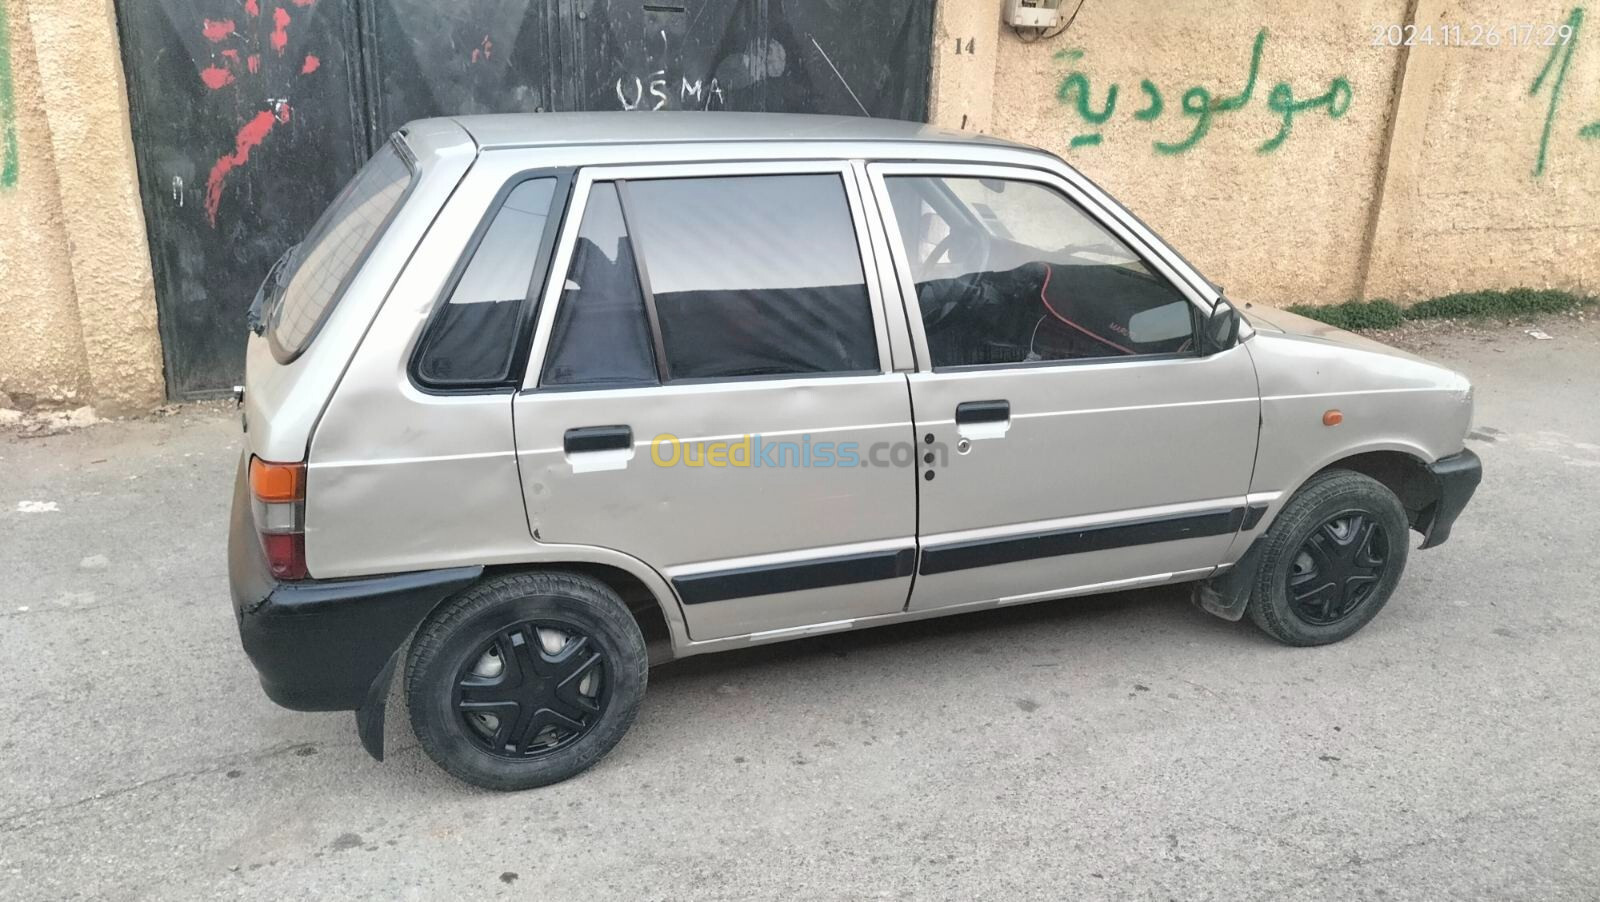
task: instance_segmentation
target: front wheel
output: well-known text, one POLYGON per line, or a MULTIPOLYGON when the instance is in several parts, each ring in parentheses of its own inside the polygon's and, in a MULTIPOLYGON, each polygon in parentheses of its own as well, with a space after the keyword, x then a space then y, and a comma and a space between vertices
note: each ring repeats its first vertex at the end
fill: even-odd
POLYGON ((1329 470, 1315 476, 1288 502, 1265 536, 1259 568, 1247 611, 1253 622, 1275 639, 1295 646, 1315 646, 1339 641, 1357 632, 1383 608, 1402 574, 1408 551, 1408 520, 1401 502, 1390 490, 1369 476, 1346 470, 1329 470))
POLYGON ((474 586, 430 616, 417 633, 407 665, 406 688, 412 725, 425 752, 446 771, 468 783, 495 790, 520 790, 564 780, 588 768, 616 745, 633 721, 646 686, 648 662, 643 635, 622 601, 606 584, 574 573, 538 572, 495 577, 474 586))

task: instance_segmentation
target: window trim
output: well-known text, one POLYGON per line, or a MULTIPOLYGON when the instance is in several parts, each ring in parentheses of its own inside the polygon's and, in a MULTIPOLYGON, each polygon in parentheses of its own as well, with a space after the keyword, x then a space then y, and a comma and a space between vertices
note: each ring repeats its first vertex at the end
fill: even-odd
POLYGON ((872 320, 878 368, 869 370, 721 377, 669 378, 657 322, 652 319, 653 347, 657 360, 658 385, 639 385, 636 390, 657 390, 666 387, 747 382, 801 380, 879 375, 894 371, 888 336, 888 317, 901 314, 891 307, 878 278, 883 265, 871 245, 866 200, 848 159, 800 160, 745 161, 609 165, 579 168, 543 297, 538 306, 537 323, 521 386, 521 393, 551 391, 614 390, 628 387, 612 385, 540 385, 555 320, 585 210, 596 183, 616 183, 625 219, 648 312, 654 313, 654 296, 648 285, 644 251, 630 227, 625 182, 683 178, 727 178, 796 175, 833 175, 838 177, 845 196, 872 320))
MULTIPOLYGON (((316 322, 298 348, 292 352, 282 346, 277 335, 276 316, 283 299, 280 294, 273 304, 273 309, 263 311, 263 318, 273 317, 275 321, 262 331, 275 362, 283 366, 293 364, 311 348, 334 310, 342 303, 345 295, 408 202, 421 180, 421 174, 418 159, 405 140, 402 132, 396 132, 388 138, 384 145, 394 147, 408 173, 408 181, 400 196, 379 225, 320 312, 316 322)), ((283 289, 287 289, 299 267, 283 276, 283 289)), ((371 159, 370 156, 351 178, 354 179, 371 159)))
POLYGON ((1198 330, 1212 304, 1149 242, 1076 185, 1053 171, 1002 164, 919 161, 911 162, 875 162, 866 167, 887 235, 892 263, 917 362, 917 372, 953 373, 1008 369, 1113 364, 1134 361, 1186 360, 1198 357, 1198 330), (987 364, 933 365, 909 259, 909 251, 905 248, 886 180, 897 177, 950 178, 986 178, 1037 183, 1055 191, 1087 218, 1122 242, 1150 271, 1191 304, 1191 332, 1194 345, 1191 351, 987 364))
POLYGON ((646 260, 634 224, 631 197, 628 188, 628 180, 624 178, 611 183, 617 195, 618 205, 624 232, 631 248, 636 270, 636 276, 646 314, 647 322, 650 330, 658 384, 667 384, 670 380, 662 327, 646 260))
POLYGON ((444 396, 513 392, 522 382, 544 286, 549 276, 556 243, 563 230, 566 213, 571 208, 575 170, 571 167, 542 167, 522 170, 510 176, 497 190, 434 300, 426 322, 418 333, 406 366, 406 372, 411 385, 424 394, 444 396), (544 178, 555 178, 550 210, 537 249, 538 256, 515 320, 516 337, 512 349, 508 373, 505 379, 443 384, 430 381, 421 375, 420 364, 431 334, 496 218, 513 191, 525 182, 544 178))

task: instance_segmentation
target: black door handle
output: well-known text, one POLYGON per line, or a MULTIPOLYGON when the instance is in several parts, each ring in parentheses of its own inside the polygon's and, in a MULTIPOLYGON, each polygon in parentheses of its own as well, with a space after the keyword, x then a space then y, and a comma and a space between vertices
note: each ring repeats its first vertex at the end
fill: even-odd
POLYGON ((572 453, 629 449, 632 445, 632 436, 631 427, 624 425, 609 425, 568 429, 564 434, 563 446, 566 453, 572 453))
POLYGON ((1008 421, 1010 417, 1010 405, 1008 400, 985 400, 964 402, 957 405, 955 420, 957 424, 970 424, 1008 421))

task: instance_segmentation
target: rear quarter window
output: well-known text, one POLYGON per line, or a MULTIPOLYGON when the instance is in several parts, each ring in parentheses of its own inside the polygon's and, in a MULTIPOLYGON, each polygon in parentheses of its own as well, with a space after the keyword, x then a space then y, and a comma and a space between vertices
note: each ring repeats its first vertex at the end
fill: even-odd
POLYGON ((421 384, 443 390, 500 386, 512 377, 516 346, 524 331, 521 318, 534 285, 540 284, 559 216, 551 217, 559 180, 553 176, 521 180, 506 194, 490 218, 459 277, 437 309, 420 344, 414 373, 421 384))
POLYGON ((323 213, 294 254, 276 303, 268 313, 266 335, 280 364, 289 362, 300 355, 310 344, 404 198, 414 175, 408 156, 395 140, 391 140, 366 164, 323 213))

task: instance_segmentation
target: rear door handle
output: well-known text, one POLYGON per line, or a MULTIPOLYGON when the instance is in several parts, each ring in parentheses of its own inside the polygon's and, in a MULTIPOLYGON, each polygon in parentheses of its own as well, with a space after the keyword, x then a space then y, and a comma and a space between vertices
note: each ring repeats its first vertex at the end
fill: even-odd
POLYGON ((1010 405, 1007 399, 963 402, 957 405, 955 421, 958 425, 969 424, 1007 422, 1010 418, 1010 405))
POLYGON ((965 440, 999 439, 1005 437, 1010 425, 1010 404, 1006 399, 961 402, 957 405, 955 419, 958 435, 965 440))
POLYGON ((633 443, 631 427, 624 425, 610 425, 568 429, 564 434, 563 447, 567 454, 602 451, 631 449, 633 443))

